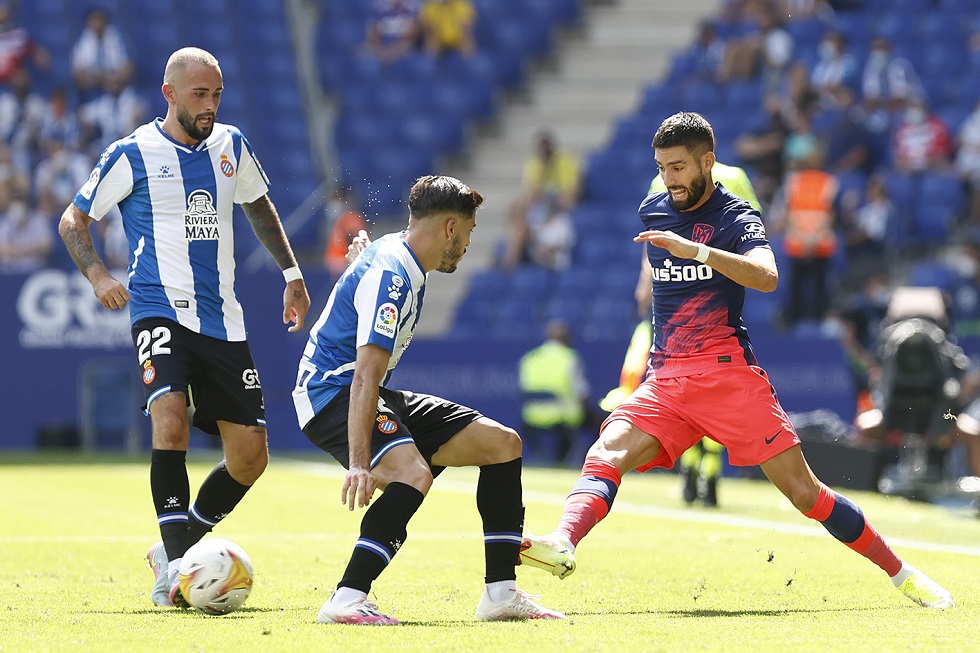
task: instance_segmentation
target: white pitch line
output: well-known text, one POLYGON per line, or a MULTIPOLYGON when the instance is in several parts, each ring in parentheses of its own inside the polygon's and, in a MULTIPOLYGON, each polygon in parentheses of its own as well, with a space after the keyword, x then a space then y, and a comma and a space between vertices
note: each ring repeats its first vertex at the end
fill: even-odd
MULTIPOLYGON (((807 524, 797 524, 729 515, 722 513, 710 513, 619 502, 615 502, 615 512, 639 516, 680 521, 705 523, 764 531, 785 533, 813 537, 831 537, 823 527, 807 524)), ((901 538, 886 538, 891 546, 980 557, 980 548, 974 547, 926 542, 901 538)), ((294 461, 294 465, 308 473, 319 476, 343 478, 345 470, 335 465, 294 461)), ((444 491, 462 494, 472 494, 475 490, 474 483, 441 478, 433 484, 433 492, 444 491)), ((559 506, 563 505, 567 495, 524 490, 524 500, 559 506)))
MULTIPOLYGON (((714 524, 731 527, 815 537, 830 537, 826 530, 821 527, 737 516, 716 512, 709 513, 620 502, 615 503, 616 512, 639 516, 678 521, 714 524)), ((91 536, 27 535, 0 536, 0 544, 90 543, 146 542, 147 535, 91 536)), ((891 546, 980 557, 980 548, 974 547, 926 542, 901 538, 886 538, 891 546)), ((281 541, 321 541, 350 539, 351 534, 323 533, 288 533, 280 534, 258 533, 237 534, 229 533, 228 537, 281 541)), ((295 461, 288 464, 312 475, 343 479, 344 469, 334 465, 295 461)), ((433 486, 434 492, 449 492, 469 495, 475 491, 475 484, 441 477, 433 486)), ((524 491, 524 501, 562 506, 567 495, 546 492, 524 491)), ((437 540, 458 539, 478 539, 480 533, 452 532, 412 533, 413 539, 437 540)))

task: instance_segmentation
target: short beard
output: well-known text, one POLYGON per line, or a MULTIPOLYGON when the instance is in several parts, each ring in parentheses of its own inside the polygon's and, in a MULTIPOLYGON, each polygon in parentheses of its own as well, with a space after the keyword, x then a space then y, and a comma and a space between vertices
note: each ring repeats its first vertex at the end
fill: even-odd
POLYGON ((453 273, 457 268, 458 264, 466 250, 462 246, 458 236, 456 236, 453 241, 443 253, 441 263, 435 270, 445 273, 453 273))
POLYGON ((191 116, 185 109, 178 108, 176 113, 177 121, 189 137, 197 141, 202 141, 206 139, 211 135, 214 125, 214 119, 208 127, 204 128, 197 127, 195 122, 196 118, 191 116))
POLYGON ((707 186, 707 175, 701 174, 693 181, 691 187, 685 187, 688 193, 688 199, 679 205, 671 196, 670 203, 673 208, 678 211, 685 211, 689 209, 699 202, 701 198, 704 194, 707 186))

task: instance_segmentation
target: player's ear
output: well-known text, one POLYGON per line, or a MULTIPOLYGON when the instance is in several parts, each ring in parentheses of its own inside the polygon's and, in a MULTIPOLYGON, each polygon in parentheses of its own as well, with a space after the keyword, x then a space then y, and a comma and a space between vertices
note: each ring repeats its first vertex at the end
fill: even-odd
POLYGON ((161 87, 161 91, 166 100, 170 103, 175 103, 175 91, 174 87, 170 84, 165 82, 161 87))
POLYGON ((702 170, 711 170, 716 160, 716 157, 714 151, 708 150, 702 158, 702 170))
POLYGON ((458 222, 457 218, 451 217, 446 220, 445 224, 445 228, 446 236, 451 240, 455 236, 458 222))

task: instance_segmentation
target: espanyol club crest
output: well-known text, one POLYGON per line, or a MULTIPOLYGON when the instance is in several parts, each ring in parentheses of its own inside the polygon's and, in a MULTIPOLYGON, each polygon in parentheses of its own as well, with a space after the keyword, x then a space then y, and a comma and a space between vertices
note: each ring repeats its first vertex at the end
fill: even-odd
POLYGON ((388 435, 395 433, 398 429, 398 424, 386 415, 379 415, 376 420, 378 424, 378 430, 382 433, 388 435))
POLYGON ((156 373, 155 368, 148 358, 143 365, 142 380, 145 385, 150 385, 154 381, 156 373))

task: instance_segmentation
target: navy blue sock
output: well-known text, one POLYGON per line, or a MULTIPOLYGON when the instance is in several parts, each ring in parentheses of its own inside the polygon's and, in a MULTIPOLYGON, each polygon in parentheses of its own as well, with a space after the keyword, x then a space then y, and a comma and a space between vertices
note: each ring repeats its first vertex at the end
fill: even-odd
POLYGON ((360 534, 343 577, 338 586, 356 589, 368 593, 375 579, 381 574, 407 538, 407 524, 420 506, 425 495, 410 485, 397 483, 390 483, 379 498, 373 502, 362 519, 360 534))
POLYGON ((251 487, 237 482, 230 476, 224 459, 212 471, 203 483, 191 508, 187 529, 189 546, 197 542, 234 509, 251 487))
POLYGON ((189 546, 187 535, 188 509, 190 498, 189 482, 186 467, 186 451, 152 449, 151 455, 150 480, 152 495, 161 535, 169 561, 181 557, 189 546))
POLYGON ((476 496, 478 510, 483 520, 486 563, 485 583, 516 579, 516 567, 519 562, 520 545, 523 535, 524 507, 522 501, 522 486, 521 481, 522 457, 508 462, 481 466, 476 496))

